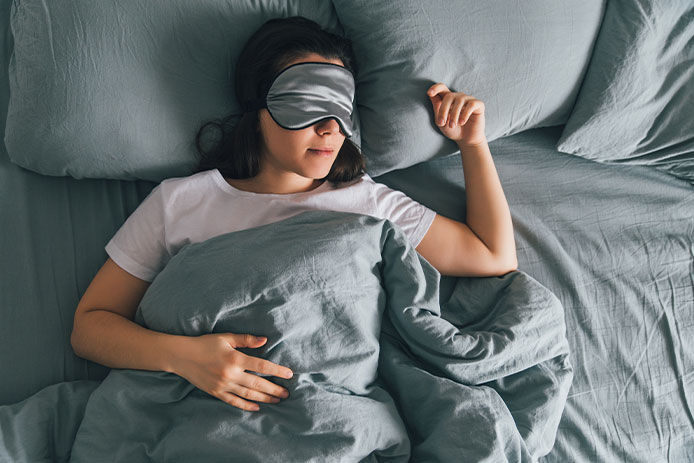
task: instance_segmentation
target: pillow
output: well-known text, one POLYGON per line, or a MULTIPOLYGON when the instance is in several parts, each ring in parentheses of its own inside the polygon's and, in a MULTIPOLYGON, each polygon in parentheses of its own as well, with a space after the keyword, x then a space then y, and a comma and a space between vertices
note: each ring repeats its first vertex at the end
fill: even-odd
POLYGON ((588 70, 573 111, 557 143, 559 151, 602 162, 649 165, 694 183, 694 64, 694 3, 690 0, 617 0, 608 2, 604 20, 588 70))
POLYGON ((581 2, 542 0, 480 2, 471 0, 449 1, 403 0, 395 3, 389 0, 332 0, 347 37, 352 40, 359 68, 357 79, 362 148, 367 160, 367 169, 372 177, 458 151, 457 145, 441 134, 433 119, 433 109, 425 91, 436 82, 444 82, 451 90, 465 93, 484 101, 486 109, 486 134, 489 141, 532 128, 564 124, 568 118, 590 58, 590 53, 599 29, 604 1, 596 0, 581 2))
POLYGON ((189 175, 197 165, 195 135, 204 122, 242 111, 234 93, 234 64, 246 40, 269 18, 299 15, 308 17, 334 33, 342 34, 332 4, 321 0, 308 0, 243 2, 215 0, 193 1, 188 0, 95 2, 91 0, 48 2, 41 0, 20 0, 13 3, 10 17, 14 48, 9 67, 10 95, 5 140, 10 159, 16 164, 45 175, 129 180, 140 179, 158 182, 165 178, 189 175))

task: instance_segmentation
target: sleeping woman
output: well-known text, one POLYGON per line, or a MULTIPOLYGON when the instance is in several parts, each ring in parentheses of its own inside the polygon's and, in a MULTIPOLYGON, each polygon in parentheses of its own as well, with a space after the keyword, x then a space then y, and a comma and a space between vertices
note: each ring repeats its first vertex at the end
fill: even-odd
POLYGON ((350 118, 355 89, 356 63, 349 40, 323 30, 318 24, 300 16, 269 20, 250 37, 236 62, 235 91, 244 111, 228 131, 226 121, 211 123, 223 133, 216 141, 203 141, 207 123, 200 128, 195 142, 202 156, 197 172, 187 177, 166 179, 157 185, 106 245, 108 257, 81 298, 75 314, 71 342, 77 355, 112 368, 163 371, 178 375, 205 392, 234 407, 250 411, 260 410, 257 402, 273 404, 288 396, 288 390, 251 372, 283 378, 292 378, 291 365, 280 365, 240 352, 237 348, 258 348, 268 341, 251 333, 216 333, 192 337, 167 334, 146 329, 132 320, 149 285, 170 259, 186 244, 202 242, 218 235, 276 222, 308 210, 330 210, 359 213, 389 220, 401 228, 418 253, 444 276, 499 276, 516 269, 517 261, 511 217, 485 136, 485 106, 481 101, 461 92, 453 92, 441 82, 424 90, 431 101, 435 122, 442 134, 458 144, 462 158, 466 191, 466 217, 465 224, 440 215, 404 194, 372 180, 365 172, 365 161, 357 145, 350 140, 353 134, 350 118))

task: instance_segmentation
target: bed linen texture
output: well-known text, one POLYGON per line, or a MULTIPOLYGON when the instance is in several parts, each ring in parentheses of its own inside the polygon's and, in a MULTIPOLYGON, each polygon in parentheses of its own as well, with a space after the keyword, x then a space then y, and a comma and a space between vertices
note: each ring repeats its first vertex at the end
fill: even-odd
POLYGON ((606 1, 526 0, 521 2, 460 0, 401 0, 395 5, 391 0, 333 0, 337 16, 347 36, 353 41, 359 71, 356 79, 363 151, 368 160, 368 172, 375 176, 457 152, 459 148, 453 141, 441 135, 427 91, 434 83, 441 82, 454 92, 463 92, 485 103, 486 137, 490 141, 532 128, 563 124, 569 118, 591 55, 606 1))
MULTIPOLYGON (((207 394, 173 373, 114 369, 89 396, 68 461, 220 461, 233 455, 234 461, 453 461, 462 454, 474 461, 534 461, 551 450, 573 374, 569 361, 562 305, 552 293, 523 272, 513 272, 502 277, 462 280, 447 306, 439 306, 439 273, 414 250, 403 231, 389 221, 359 214, 310 210, 279 222, 219 236, 183 248, 154 280, 139 305, 134 321, 154 331, 191 336, 234 330, 268 337, 266 346, 238 350, 292 368, 293 379, 269 378, 290 391, 290 397, 277 404, 262 404, 258 413, 241 410, 207 394)), ((13 421, 5 419, 5 448, 0 447, 0 458, 17 459, 8 449, 22 447, 9 435, 13 421)), ((39 399, 30 398, 13 410, 23 412, 39 399)), ((71 398, 74 406, 86 397, 81 390, 71 398)))
MULTIPOLYGON (((264 22, 273 18, 300 15, 315 21, 334 34, 341 32, 332 4, 322 0, 260 0, 252 2, 229 0, 207 0, 127 1, 119 2, 15 0, 6 15, 15 44, 8 61, 11 92, 4 140, 12 162, 44 175, 107 179, 160 181, 167 178, 192 174, 199 160, 194 140, 199 128, 206 122, 233 115, 236 123, 243 112, 235 94, 235 63, 246 41, 264 22)), ((359 118, 356 110, 352 116, 353 140, 360 144, 359 118)))
MULTIPOLYGON (((489 143, 513 216, 520 269, 554 292, 564 306, 574 377, 554 447, 542 462, 680 462, 694 459, 693 393, 694 347, 689 341, 694 335, 694 204, 690 184, 644 166, 605 166, 554 150, 562 126, 529 131, 489 143)), ((16 166, 0 153, 0 217, 7 226, 0 238, 0 318, 0 338, 5 340, 0 356, 3 379, 0 383, 0 404, 16 408, 34 393, 66 387, 64 381, 91 380, 95 389, 110 369, 74 355, 70 343, 72 317, 80 297, 106 257, 103 246, 155 184, 150 183, 44 177, 16 166)), ((464 220, 465 187, 459 155, 428 162, 375 179, 450 217, 464 220)), ((45 434, 65 423, 64 415, 78 416, 81 404, 63 400, 58 392, 40 408, 43 419, 23 422, 27 428, 45 427, 45 434)), ((439 299, 445 305, 462 279, 442 276, 439 299)), ((25 453, 54 452, 49 442, 39 447, 24 434, 25 453)), ((67 461, 57 456, 47 461, 67 461)))
POLYGON ((694 3, 690 0, 610 0, 608 4, 589 67, 570 117, 557 145, 557 150, 601 162, 647 165, 660 169, 694 184, 694 118, 691 113, 694 102, 694 3))
MULTIPOLYGON (((694 193, 689 183, 648 166, 604 165, 554 150, 563 126, 551 128, 532 130, 490 143, 491 148, 513 219, 519 267, 555 293, 564 304, 571 357, 575 375, 554 448, 542 462, 694 462, 694 344, 689 340, 694 339, 694 193)), ((452 218, 464 221, 464 177, 459 154, 373 179, 407 192, 412 198, 452 218)), ((441 284, 442 301, 451 296, 452 281, 443 277, 441 284)))
MULTIPOLYGON (((556 147, 563 125, 531 130, 490 141, 490 147, 513 217, 520 269, 556 294, 564 307, 574 378, 553 449, 541 462, 671 462, 694 461, 694 334, 694 201, 691 184, 645 166, 604 165, 557 151, 556 147)), ((66 461, 68 448, 58 446, 58 439, 70 440, 78 428, 65 426, 81 422, 84 401, 66 400, 77 388, 87 397, 109 373, 109 368, 76 356, 70 344, 73 315, 79 299, 107 256, 103 247, 156 184, 148 181, 125 181, 42 176, 10 162, 4 143, 0 143, 0 334, 0 406, 16 430, 25 425, 26 433, 16 435, 25 455, 51 455, 46 458, 20 458, 16 461, 66 461), (57 429, 71 432, 66 436, 60 430, 53 440, 32 440, 30 432, 51 436, 57 429), (25 407, 41 414, 17 413, 25 407), (43 397, 29 405, 34 394, 43 397)), ((464 221, 466 192, 460 157, 456 154, 374 178, 451 218, 464 221)), ((4 133, 9 96, 7 65, 12 44, 9 23, 10 0, 0 0, 0 133, 4 133)), ((443 276, 439 295, 442 308, 464 279, 443 276)))

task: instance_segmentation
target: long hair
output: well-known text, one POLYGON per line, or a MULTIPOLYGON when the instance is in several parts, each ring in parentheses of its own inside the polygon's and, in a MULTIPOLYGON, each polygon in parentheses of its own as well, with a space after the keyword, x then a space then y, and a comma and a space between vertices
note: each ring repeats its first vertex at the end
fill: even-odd
MULTIPOLYGON (((292 61, 311 53, 315 53, 328 59, 340 59, 346 68, 356 77, 356 62, 350 40, 322 29, 318 23, 301 16, 269 19, 248 39, 237 60, 235 71, 235 92, 238 102, 242 104, 266 95, 272 83, 272 79, 292 61)), ((260 157, 261 135, 259 129, 259 110, 241 114, 231 114, 221 119, 207 122, 199 128, 195 141, 200 159, 196 172, 217 168, 224 177, 242 179, 255 177, 260 171, 260 157), (208 149, 203 148, 203 136, 207 128, 216 128, 220 134, 208 149)), ((350 181, 361 176, 365 170, 365 160, 359 147, 346 137, 344 142, 326 179, 334 183, 350 181)))

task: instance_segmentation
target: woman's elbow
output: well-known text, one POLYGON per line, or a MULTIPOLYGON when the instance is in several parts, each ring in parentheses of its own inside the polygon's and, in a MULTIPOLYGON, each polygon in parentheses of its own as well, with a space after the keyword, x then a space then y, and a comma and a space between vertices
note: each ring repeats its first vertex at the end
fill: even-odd
POLYGON ((517 270, 518 266, 517 258, 515 252, 492 254, 491 258, 488 264, 491 272, 496 276, 501 276, 517 270))
POLYGON ((510 255, 500 257, 497 261, 498 275, 504 275, 511 272, 518 270, 518 263, 516 254, 514 252, 510 255))
POLYGON ((502 276, 513 271, 517 270, 518 265, 515 257, 501 258, 494 258, 489 255, 489 258, 477 260, 474 265, 470 265, 469 261, 462 259, 437 268, 441 274, 445 276, 464 277, 491 277, 502 276))

